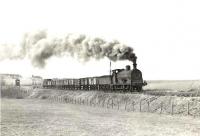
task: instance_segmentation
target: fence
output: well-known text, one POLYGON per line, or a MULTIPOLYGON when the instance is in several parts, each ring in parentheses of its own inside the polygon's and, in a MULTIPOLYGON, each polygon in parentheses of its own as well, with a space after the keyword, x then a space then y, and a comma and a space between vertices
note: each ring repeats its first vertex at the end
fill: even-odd
MULTIPOLYGON (((47 99, 47 98, 51 101, 64 102, 62 103, 76 104, 89 106, 94 107, 98 107, 110 109, 120 110, 124 110, 130 112, 148 112, 162 114, 172 114, 170 115, 179 114, 195 116, 200 116, 200 99, 199 101, 189 100, 185 100, 185 101, 181 103, 176 103, 178 102, 173 100, 165 101, 159 101, 158 98, 160 97, 151 98, 147 99, 131 100, 129 99, 125 100, 115 99, 111 97, 111 98, 102 99, 80 98, 73 98, 69 96, 44 96, 40 97, 43 99, 47 99)), ((22 88, 10 86, 4 86, 2 87, 1 88, 1 97, 18 98, 18 99, 28 97, 32 91, 31 88, 22 88)))
POLYGON ((50 96, 48 99, 51 101, 61 102, 63 103, 76 104, 94 107, 98 107, 117 110, 122 110, 130 112, 146 112, 162 114, 169 114, 173 115, 178 114, 194 116, 200 116, 200 102, 188 101, 183 102, 185 103, 179 104, 175 103, 174 101, 168 102, 163 102, 161 101, 160 103, 156 102, 154 102, 154 100, 143 99, 138 101, 132 101, 128 100, 120 101, 121 100, 111 98, 102 100, 93 99, 85 98, 86 99, 80 98, 72 98, 68 96, 50 96))

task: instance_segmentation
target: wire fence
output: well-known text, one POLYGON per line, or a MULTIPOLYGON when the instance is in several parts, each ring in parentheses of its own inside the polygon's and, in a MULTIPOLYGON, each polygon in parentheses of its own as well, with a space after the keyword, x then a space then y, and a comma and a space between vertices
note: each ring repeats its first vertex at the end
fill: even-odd
POLYGON ((177 115, 179 114, 191 116, 196 116, 200 117, 200 101, 185 101, 184 103, 180 104, 179 104, 174 101, 167 102, 163 102, 157 103, 159 102, 153 102, 156 100, 146 99, 142 99, 138 101, 131 100, 133 101, 127 100, 122 101, 120 100, 111 98, 102 100, 85 98, 72 98, 68 96, 50 96, 48 99, 52 102, 59 102, 71 104, 83 105, 87 106, 104 108, 116 110, 121 110, 129 112, 146 112, 162 114, 166 114, 177 115))
MULTIPOLYGON (((181 102, 179 100, 175 100, 171 99, 162 101, 162 99, 158 99, 162 96, 156 97, 149 97, 151 98, 133 100, 129 99, 120 99, 109 97, 104 99, 88 98, 73 98, 69 96, 47 96, 43 95, 45 96, 40 96, 41 99, 47 99, 53 102, 58 102, 71 104, 86 105, 84 106, 98 107, 117 110, 122 110, 130 112, 146 112, 162 114, 168 114, 175 115, 180 114, 185 115, 196 116, 200 117, 200 99, 195 100, 191 99, 185 100, 181 102)), ((1 88, 1 97, 5 97, 12 98, 22 99, 30 96, 31 93, 33 93, 33 91, 30 87, 24 88, 8 86, 4 86, 2 87, 1 88)))

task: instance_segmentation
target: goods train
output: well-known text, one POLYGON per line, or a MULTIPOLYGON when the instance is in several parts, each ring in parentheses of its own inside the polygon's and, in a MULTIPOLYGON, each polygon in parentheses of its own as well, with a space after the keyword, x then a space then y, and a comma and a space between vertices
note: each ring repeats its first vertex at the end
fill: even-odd
POLYGON ((141 91, 143 86, 148 84, 143 80, 142 73, 137 67, 136 60, 137 59, 136 56, 133 60, 133 70, 128 64, 125 69, 118 69, 112 70, 112 74, 108 75, 100 76, 96 77, 92 77, 73 79, 68 79, 70 78, 62 79, 44 79, 43 82, 43 88, 54 88, 72 90, 101 90, 108 91, 106 90, 117 91, 125 91, 123 92, 130 91, 141 91))
POLYGON ((27 87, 30 86, 28 87, 32 86, 34 88, 41 88, 42 86, 43 81, 41 77, 38 77, 38 78, 31 76, 33 77, 25 78, 21 78, 20 81, 20 85, 25 87, 26 85, 27 87))

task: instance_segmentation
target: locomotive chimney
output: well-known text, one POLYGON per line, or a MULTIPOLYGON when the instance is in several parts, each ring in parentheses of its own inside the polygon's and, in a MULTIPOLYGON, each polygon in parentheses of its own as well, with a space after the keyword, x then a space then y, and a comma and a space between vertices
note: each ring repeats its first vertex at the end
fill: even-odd
POLYGON ((136 62, 137 58, 136 55, 133 59, 133 69, 137 69, 137 63, 136 62))

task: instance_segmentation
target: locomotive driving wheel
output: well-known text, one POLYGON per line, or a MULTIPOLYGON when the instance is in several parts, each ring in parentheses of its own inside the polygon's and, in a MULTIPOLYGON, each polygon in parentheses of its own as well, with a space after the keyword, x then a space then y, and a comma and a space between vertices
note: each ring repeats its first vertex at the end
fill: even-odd
POLYGON ((140 86, 138 86, 137 89, 138 92, 142 91, 142 87, 140 86))

